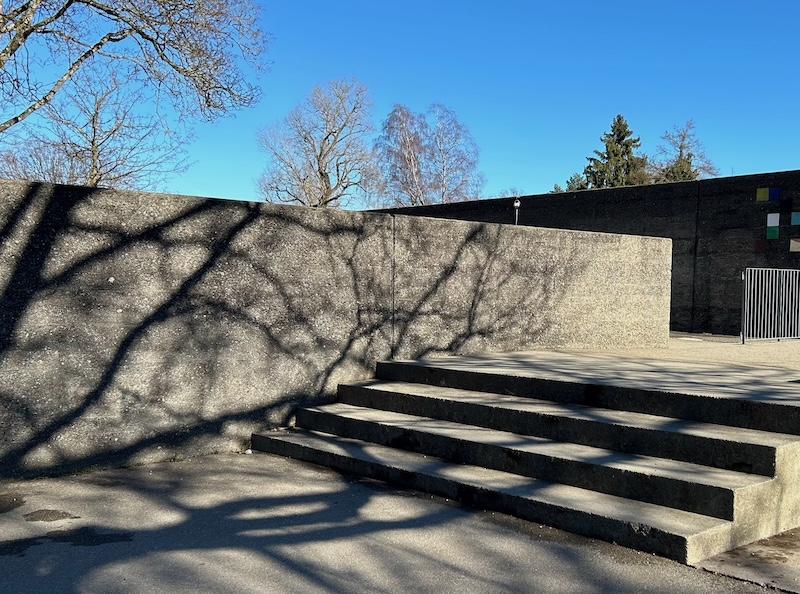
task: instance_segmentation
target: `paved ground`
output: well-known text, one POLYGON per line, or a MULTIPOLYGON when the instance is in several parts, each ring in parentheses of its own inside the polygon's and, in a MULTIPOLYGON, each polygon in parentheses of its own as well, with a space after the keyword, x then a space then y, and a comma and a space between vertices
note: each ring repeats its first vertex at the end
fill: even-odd
POLYGON ((1 484, 0 494, 0 572, 3 592, 161 593, 320 592, 546 592, 550 593, 643 592, 751 593, 764 591, 758 586, 627 549, 494 514, 465 510, 438 499, 393 489, 377 483, 350 479, 328 470, 264 454, 224 454, 190 460, 67 477, 1 484))
MULTIPOLYGON (((800 593, 800 529, 707 561, 702 568, 689 567, 649 555, 496 514, 463 509, 441 499, 401 491, 377 483, 347 478, 328 470, 264 454, 223 454, 182 461, 56 478, 0 483, 0 590, 4 592, 401 592, 765 592, 765 586, 800 593)), ((675 336, 668 349, 623 353, 653 363, 622 371, 645 374, 649 368, 673 369, 676 375, 699 361, 711 362, 742 383, 749 374, 761 386, 792 380, 800 370, 800 342, 741 344, 712 337, 675 336)), ((619 353, 593 353, 613 368, 619 353)))
MULTIPOLYGON (((778 341, 753 341, 743 345, 738 337, 677 333, 672 333, 667 349, 630 349, 623 351, 593 351, 596 354, 606 354, 612 356, 616 354, 645 359, 678 362, 708 363, 733 366, 751 366, 790 370, 796 374, 800 373, 800 340, 778 341)), ((581 351, 588 353, 592 351, 581 351)))

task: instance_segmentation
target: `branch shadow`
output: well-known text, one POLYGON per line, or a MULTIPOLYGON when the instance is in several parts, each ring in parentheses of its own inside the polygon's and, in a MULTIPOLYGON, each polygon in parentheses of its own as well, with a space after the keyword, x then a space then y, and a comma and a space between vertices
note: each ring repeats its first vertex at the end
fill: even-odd
POLYGON ((489 225, 168 196, 145 195, 77 187, 2 182, 0 257, 0 477, 76 471, 88 467, 136 464, 159 459, 244 448, 253 430, 289 424, 296 407, 332 399, 337 383, 369 378, 378 359, 516 349, 534 344, 547 330, 564 287, 582 274, 582 258, 566 244, 545 258, 529 258, 522 230, 489 225))
MULTIPOLYGON (((667 571, 689 581, 718 579, 672 562, 647 556, 646 562, 635 552, 507 518, 448 505, 444 500, 400 492, 382 484, 350 478, 291 461, 279 460, 272 466, 255 456, 187 464, 167 464, 58 479, 58 486, 20 483, 23 489, 60 491, 59 504, 71 518, 54 525, 26 528, 35 536, 0 540, 0 556, 7 571, 7 587, 14 591, 54 590, 67 592, 148 590, 236 592, 247 591, 393 592, 399 589, 517 592, 550 590, 565 582, 573 590, 635 592, 643 590, 674 592, 674 580, 653 580, 653 571, 667 571), (86 518, 78 517, 83 499, 91 499, 93 508, 86 518)), ((31 495, 24 506, 14 511, 18 522, 33 515, 41 495, 31 495)))

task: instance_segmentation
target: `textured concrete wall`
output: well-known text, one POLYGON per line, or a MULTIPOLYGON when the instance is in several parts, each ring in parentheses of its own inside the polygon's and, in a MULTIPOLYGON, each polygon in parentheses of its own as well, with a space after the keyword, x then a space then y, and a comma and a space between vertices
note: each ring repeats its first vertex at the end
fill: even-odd
POLYGON ((541 346, 611 347, 666 344, 668 331, 670 246, 666 240, 325 210, 0 181, 0 476, 71 470, 90 466, 140 462, 173 456, 243 447, 252 430, 285 424, 298 404, 330 397, 338 382, 369 377, 377 359, 438 353, 520 349, 541 346))
MULTIPOLYGON (((741 272, 745 267, 800 268, 800 251, 790 251, 794 239, 794 249, 800 250, 800 171, 793 171, 665 184, 522 197, 518 224, 545 227, 664 237, 673 239, 673 266, 671 328, 680 331, 739 334, 741 319, 741 272), (768 213, 780 214, 780 226, 777 238, 767 240, 766 219, 768 213), (757 201, 758 188, 777 188, 779 200, 757 201)), ((396 209, 392 212, 465 220, 507 223, 514 223, 513 197, 409 209, 396 209)))

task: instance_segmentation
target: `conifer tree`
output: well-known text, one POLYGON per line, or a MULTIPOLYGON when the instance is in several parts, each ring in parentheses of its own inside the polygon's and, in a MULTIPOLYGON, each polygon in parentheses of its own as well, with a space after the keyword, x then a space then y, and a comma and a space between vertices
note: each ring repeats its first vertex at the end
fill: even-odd
POLYGON ((588 189, 588 185, 585 176, 575 171, 566 182, 566 188, 562 188, 559 184, 554 184, 553 190, 549 193, 556 193, 573 192, 588 189))
POLYGON ((590 162, 584 169, 584 174, 589 188, 603 188, 646 184, 650 182, 646 169, 647 160, 645 156, 636 155, 634 151, 640 147, 640 137, 634 137, 623 115, 617 115, 612 122, 611 131, 606 133, 600 138, 606 149, 602 151, 594 150, 595 156, 586 158, 590 162))

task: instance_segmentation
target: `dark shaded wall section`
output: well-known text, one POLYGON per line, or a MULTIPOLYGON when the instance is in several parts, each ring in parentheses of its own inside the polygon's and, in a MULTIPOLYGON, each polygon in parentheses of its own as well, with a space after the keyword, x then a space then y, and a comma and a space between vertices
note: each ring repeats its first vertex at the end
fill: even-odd
MULTIPOLYGON (((800 269, 800 170, 686 182, 520 197, 519 225, 664 237, 673 239, 673 264, 671 328, 678 331, 739 334, 741 325, 742 271, 747 267, 800 269), (768 233, 767 214, 779 215, 779 227, 768 233)), ((386 211, 432 217, 499 223, 514 223, 513 198, 497 199, 386 211)))
POLYGON ((21 476, 148 461, 245 447, 253 430, 288 424, 297 405, 330 399, 337 383, 370 377, 377 359, 553 346, 594 347, 665 345, 668 338, 670 242, 666 240, 238 202, 16 182, 0 183, 0 476, 21 476))

